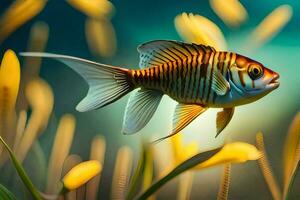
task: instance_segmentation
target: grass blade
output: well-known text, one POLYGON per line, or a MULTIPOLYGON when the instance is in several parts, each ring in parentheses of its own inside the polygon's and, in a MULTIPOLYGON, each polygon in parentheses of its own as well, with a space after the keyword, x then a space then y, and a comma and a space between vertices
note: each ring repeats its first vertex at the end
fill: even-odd
POLYGON ((1 136, 0 137, 0 141, 8 152, 10 156, 11 160, 13 163, 21 179, 31 194, 35 200, 42 200, 42 199, 38 191, 33 184, 22 166, 21 165, 17 160, 15 156, 10 148, 5 142, 1 136))
POLYGON ((14 196, 12 192, 11 192, 6 188, 2 185, 0 183, 0 199, 11 200, 17 200, 15 196, 14 196))
POLYGON ((161 187, 168 182, 180 174, 186 171, 205 161, 211 157, 215 154, 220 151, 221 148, 217 148, 219 149, 211 150, 206 152, 200 153, 185 161, 176 167, 170 172, 165 176, 156 182, 143 193, 136 198, 137 199, 139 200, 146 199, 152 195, 154 193, 161 187))

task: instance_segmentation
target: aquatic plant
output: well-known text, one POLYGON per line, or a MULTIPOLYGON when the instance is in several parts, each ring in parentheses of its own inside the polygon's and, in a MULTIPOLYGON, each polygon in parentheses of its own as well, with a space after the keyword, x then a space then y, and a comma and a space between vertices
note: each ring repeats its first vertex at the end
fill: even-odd
POLYGON ((78 10, 85 14, 87 17, 85 24, 85 29, 86 39, 89 47, 91 51, 95 56, 106 57, 112 57, 115 53, 117 47, 117 43, 115 31, 113 26, 110 20, 115 12, 115 8, 111 2, 107 0, 92 0, 88 1, 82 0, 68 0, 67 2, 73 7, 78 10))
POLYGON ((257 148, 261 151, 263 156, 258 160, 263 175, 270 191, 274 200, 289 199, 290 194, 292 191, 293 184, 298 171, 299 171, 300 153, 299 148, 300 150, 300 113, 298 113, 291 124, 286 138, 283 150, 283 178, 284 178, 282 187, 280 187, 273 173, 271 165, 269 161, 265 147, 264 141, 262 133, 258 133, 256 136, 257 148))
POLYGON ((0 43, 1 43, 13 32, 25 23, 34 17, 43 10, 47 2, 47 0, 17 0, 12 3, 12 4, 3 14, 0 18, 0 43))
POLYGON ((6 188, 2 185, 0 183, 0 197, 1 197, 8 200, 16 200, 16 197, 12 194, 14 193, 12 193, 6 188))
POLYGON ((90 160, 90 161, 83 162, 77 165, 70 170, 64 177, 62 181, 63 183, 63 187, 67 190, 72 190, 76 189, 84 184, 99 173, 100 173, 101 169, 102 169, 101 165, 98 161, 94 160, 90 160))
POLYGON ((228 198, 229 188, 230 184, 231 170, 231 164, 224 164, 224 167, 222 175, 220 182, 219 191, 218 193, 217 200, 227 200, 228 198))
POLYGON ((240 142, 231 143, 227 144, 222 148, 217 149, 199 153, 181 163, 173 169, 166 175, 157 181, 144 192, 137 197, 137 199, 145 199, 152 195, 156 191, 170 180, 189 169, 203 169, 217 165, 228 163, 234 163, 245 162, 249 160, 255 160, 259 158, 260 154, 258 150, 252 145, 240 142))
MULTIPOLYGON (((174 20, 174 24, 177 31, 183 40, 190 42, 203 44, 212 46, 216 48, 216 50, 221 50, 226 51, 228 45, 224 36, 221 30, 214 22, 203 16, 199 15, 195 15, 191 13, 183 13, 176 16, 174 20)), ((287 5, 281 5, 273 11, 250 33, 249 32, 249 37, 246 41, 245 47, 247 47, 248 51, 255 50, 264 45, 268 41, 272 39, 275 35, 279 33, 282 28, 290 21, 293 12, 291 6, 287 5)), ((224 22, 230 26, 239 26, 243 22, 247 20, 247 12, 243 6, 236 0, 229 0, 232 2, 230 3, 219 0, 210 0, 211 5, 213 9, 224 22)))
POLYGON ((236 0, 231 0, 224 2, 226 1, 218 0, 210 0, 209 2, 211 6, 214 11, 224 22, 227 25, 235 28, 239 26, 243 23, 248 19, 248 15, 247 11, 241 3, 240 1, 236 0))

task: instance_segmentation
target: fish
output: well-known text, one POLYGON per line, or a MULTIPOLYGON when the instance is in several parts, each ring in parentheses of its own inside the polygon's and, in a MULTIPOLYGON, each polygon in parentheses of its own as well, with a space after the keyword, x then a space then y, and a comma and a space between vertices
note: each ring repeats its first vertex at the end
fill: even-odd
POLYGON ((141 45, 137 48, 140 58, 139 65, 140 69, 130 69, 103 64, 75 57, 48 53, 36 52, 24 52, 19 54, 22 56, 45 57, 55 59, 65 64, 74 70, 85 79, 89 86, 88 92, 85 98, 77 105, 76 109, 81 112, 99 109, 116 101, 127 94, 132 92, 128 100, 124 115, 122 133, 128 135, 136 133, 142 129, 150 120, 153 116, 159 105, 163 96, 167 95, 174 100, 178 102, 173 115, 173 125, 172 132, 168 135, 157 140, 160 141, 174 135, 186 127, 195 119, 210 108, 218 108, 223 109, 217 113, 216 122, 216 137, 221 133, 231 120, 235 110, 235 107, 251 103, 263 97, 275 89, 279 87, 279 74, 269 69, 259 62, 234 52, 224 51, 216 51, 214 47, 199 44, 168 40, 154 40, 141 45))

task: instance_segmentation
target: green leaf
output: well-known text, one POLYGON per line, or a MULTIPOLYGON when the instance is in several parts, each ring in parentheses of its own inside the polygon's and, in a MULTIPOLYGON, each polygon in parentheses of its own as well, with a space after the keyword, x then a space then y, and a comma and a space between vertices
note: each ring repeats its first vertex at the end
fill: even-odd
POLYGON ((21 179, 29 191, 32 195, 35 200, 42 200, 42 199, 39 192, 38 191, 34 186, 21 164, 19 163, 14 154, 10 148, 6 143, 0 135, 0 141, 6 149, 8 152, 10 156, 11 160, 17 171, 21 179))
POLYGON ((177 176, 186 171, 207 160, 213 156, 215 154, 221 150, 221 148, 219 148, 217 149, 212 150, 205 152, 204 152, 197 154, 191 158, 185 161, 176 167, 170 172, 165 176, 156 182, 151 186, 143 193, 134 199, 140 200, 143 200, 148 198, 149 197, 165 184, 177 176))
POLYGON ((153 150, 152 146, 147 146, 146 150, 145 165, 143 175, 143 182, 142 186, 143 190, 144 190, 148 189, 151 185, 153 180, 154 170, 153 150))
POLYGON ((141 181, 145 167, 146 161, 146 148, 148 148, 144 145, 142 145, 142 148, 140 154, 138 163, 136 168, 129 185, 129 189, 126 198, 126 200, 132 200, 137 192, 138 186, 138 182, 141 181))
POLYGON ((0 183, 0 199, 11 200, 16 200, 16 198, 13 194, 12 192, 11 192, 6 188, 2 185, 0 183))

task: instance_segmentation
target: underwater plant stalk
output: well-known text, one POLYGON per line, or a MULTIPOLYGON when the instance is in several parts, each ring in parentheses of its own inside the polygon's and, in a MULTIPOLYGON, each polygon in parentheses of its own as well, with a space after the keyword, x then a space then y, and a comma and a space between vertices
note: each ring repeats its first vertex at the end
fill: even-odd
MULTIPOLYGON (((98 160, 104 167, 104 161, 106 145, 105 138, 99 135, 95 137, 92 142, 90 152, 90 160, 98 160)), ((101 173, 99 173, 99 174, 90 180, 86 185, 86 195, 85 199, 92 200, 97 200, 97 195, 98 193, 101 176, 101 173)))
MULTIPOLYGON (((146 149, 145 167, 144 169, 143 176, 143 187, 142 185, 143 190, 145 190, 149 188, 151 186, 153 178, 154 172, 153 159, 153 151, 152 146, 147 146, 146 149)), ((156 199, 154 195, 153 195, 149 197, 148 200, 154 200, 156 199)))
MULTIPOLYGON (((28 101, 26 97, 25 91, 28 84, 28 83, 34 79, 39 78, 39 74, 41 66, 42 59, 40 58, 25 58, 24 63, 24 64, 21 76, 22 77, 20 87, 18 98, 17 109, 20 110, 27 110, 28 108, 28 101)), ((28 51, 32 51, 43 52, 45 49, 48 41, 49 35, 49 28, 48 24, 42 21, 38 21, 33 24, 31 28, 30 33, 28 45, 28 51)))
POLYGON ((74 131, 75 131, 76 121, 73 115, 69 114, 65 114, 65 115, 61 117, 57 130, 54 141, 48 167, 48 175, 46 187, 46 192, 48 193, 52 193, 57 192, 57 190, 56 186, 59 182, 64 162, 69 153, 73 139, 74 131))
POLYGON ((14 140, 13 150, 15 153, 20 143, 26 126, 27 118, 27 114, 26 110, 21 110, 19 113, 19 114, 16 127, 16 134, 14 140))
POLYGON ((280 200, 282 199, 282 195, 277 182, 274 176, 269 162, 267 156, 266 152, 263 138, 263 134, 261 132, 256 135, 256 141, 258 149, 261 151, 262 156, 258 161, 262 173, 268 186, 273 198, 276 200, 280 200))
POLYGON ((0 135, 0 141, 8 152, 10 156, 11 160, 13 163, 20 177, 24 184, 31 194, 35 200, 42 200, 41 196, 38 191, 33 184, 27 174, 24 169, 18 161, 10 148, 6 143, 0 135))
POLYGON ((125 199, 126 197, 126 192, 128 188, 128 182, 131 172, 133 154, 132 150, 129 147, 125 146, 119 149, 117 155, 115 163, 115 167, 114 169, 112 182, 111 199, 125 199))
POLYGON ((300 167, 300 144, 299 142, 296 149, 295 158, 295 164, 291 175, 287 186, 285 186, 284 191, 284 198, 282 199, 288 200, 289 198, 289 194, 291 193, 292 187, 294 183, 296 177, 300 167))
POLYGON ((231 176, 231 164, 225 164, 224 167, 219 190, 217 200, 227 200, 228 198, 229 188, 231 176))
POLYGON ((284 185, 283 187, 284 193, 286 193, 288 185, 290 184, 292 174, 293 174, 299 160, 300 156, 300 111, 294 118, 291 124, 290 124, 288 132, 286 137, 284 146, 283 151, 283 180, 284 185))
POLYGON ((130 181, 126 197, 126 200, 131 200, 133 199, 138 187, 138 184, 140 180, 143 175, 145 168, 146 162, 146 158, 147 154, 146 153, 146 148, 147 148, 143 143, 142 149, 140 153, 140 154, 137 165, 134 171, 130 181))
POLYGON ((282 199, 287 200, 289 199, 289 195, 291 192, 293 184, 294 184, 297 173, 299 170, 300 166, 300 162, 298 162, 293 174, 292 173, 291 178, 289 184, 285 193, 284 194, 284 198, 282 199))
POLYGON ((177 200, 183 200, 181 199, 189 200, 190 198, 193 184, 194 176, 194 172, 190 171, 188 171, 186 172, 180 176, 179 186, 178 191, 177 200))

